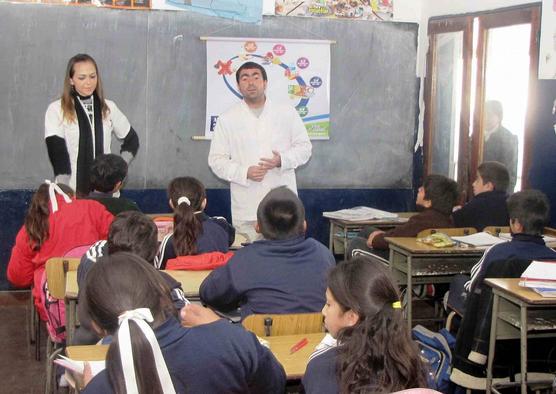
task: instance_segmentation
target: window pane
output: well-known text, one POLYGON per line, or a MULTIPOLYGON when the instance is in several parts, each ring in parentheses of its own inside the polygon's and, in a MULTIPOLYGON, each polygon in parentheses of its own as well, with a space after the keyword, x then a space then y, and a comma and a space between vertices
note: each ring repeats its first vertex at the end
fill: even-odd
POLYGON ((530 60, 529 53, 531 24, 522 24, 488 29, 485 82, 485 101, 483 127, 483 161, 497 160, 501 162, 507 166, 510 173, 510 192, 521 189, 521 173, 523 157, 524 128, 527 105, 530 60))
POLYGON ((431 172, 444 175, 453 179, 457 179, 457 167, 459 144, 461 95, 462 97, 463 31, 439 34, 436 37, 436 62, 435 66, 436 74, 435 86, 433 88, 435 92, 434 112, 432 142, 431 172))

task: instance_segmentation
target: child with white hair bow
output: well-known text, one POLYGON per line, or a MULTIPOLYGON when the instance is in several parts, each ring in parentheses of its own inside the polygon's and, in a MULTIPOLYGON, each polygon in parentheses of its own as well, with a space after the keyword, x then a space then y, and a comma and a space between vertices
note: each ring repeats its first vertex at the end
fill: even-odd
POLYGON ((70 250, 77 247, 92 244, 100 239, 106 239, 109 227, 113 219, 113 215, 100 203, 90 200, 76 200, 72 189, 62 184, 58 185, 47 180, 39 186, 32 198, 22 226, 17 235, 8 266, 7 273, 8 280, 16 287, 28 287, 34 283, 33 293, 35 304, 42 320, 46 320, 46 311, 40 301, 41 281, 43 276, 45 263, 50 257, 62 257, 70 250))
POLYGON ((124 252, 119 252, 99 259, 89 272, 86 280, 87 296, 85 300, 95 329, 99 334, 114 336, 106 357, 106 370, 99 373, 84 388, 83 394, 100 393, 143 393, 147 394, 242 392, 278 393, 284 391, 285 377, 283 369, 268 349, 262 347, 254 335, 222 319, 216 319, 193 328, 182 327, 168 294, 167 286, 155 268, 136 255, 124 252))

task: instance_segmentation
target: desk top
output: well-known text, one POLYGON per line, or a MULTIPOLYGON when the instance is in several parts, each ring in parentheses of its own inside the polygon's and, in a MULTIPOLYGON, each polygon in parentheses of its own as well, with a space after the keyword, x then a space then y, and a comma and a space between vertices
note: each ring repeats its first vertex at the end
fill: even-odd
POLYGON ((386 237, 385 239, 389 244, 414 254, 459 254, 482 255, 485 249, 485 248, 466 247, 462 247, 458 245, 452 247, 438 248, 432 246, 418 241, 416 237, 386 237))
MULTIPOLYGON (((265 337, 264 339, 268 341, 270 345, 270 349, 277 359, 284 367, 288 379, 299 379, 304 375, 310 354, 313 352, 316 346, 323 338, 326 333, 317 333, 313 334, 304 334, 283 336, 265 337), (297 352, 290 354, 290 348, 304 338, 308 338, 309 343, 297 352)), ((75 360, 94 361, 105 359, 108 348, 108 345, 91 345, 87 346, 70 346, 66 347, 66 354, 71 358, 75 360)))
POLYGON ((299 379, 304 375, 308 362, 309 357, 323 338, 325 334, 323 331, 322 333, 304 334, 264 337, 270 344, 270 349, 279 362, 283 365, 288 379, 299 379), (308 338, 308 344, 295 353, 290 354, 290 348, 304 338, 308 338))
POLYGON ((327 218, 330 222, 341 225, 352 225, 356 226, 375 225, 394 225, 406 223, 410 217, 416 214, 416 212, 398 212, 398 217, 396 218, 375 219, 369 220, 355 221, 340 219, 327 218))
MULTIPOLYGON (((182 288, 186 297, 198 297, 199 293, 199 288, 203 280, 210 274, 211 270, 197 271, 188 271, 168 270, 163 272, 165 272, 182 284, 182 288)), ((68 271, 66 278, 66 290, 65 294, 68 299, 76 299, 78 296, 77 271, 68 271)))
POLYGON ((519 286, 519 278, 501 278, 503 279, 495 278, 488 278, 484 281, 494 289, 496 289, 503 293, 511 295, 526 303, 536 305, 556 305, 556 298, 549 298, 543 297, 534 291, 526 287, 519 286))
POLYGON ((201 284, 204 280, 212 271, 210 270, 195 271, 173 270, 166 270, 162 271, 172 276, 176 280, 182 284, 182 288, 186 297, 199 297, 199 289, 201 284))

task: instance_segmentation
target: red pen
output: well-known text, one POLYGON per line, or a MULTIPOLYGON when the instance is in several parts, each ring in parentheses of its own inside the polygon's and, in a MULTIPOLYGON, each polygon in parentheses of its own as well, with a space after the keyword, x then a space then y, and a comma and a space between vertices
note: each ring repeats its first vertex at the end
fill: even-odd
POLYGON ((296 352, 308 344, 308 342, 309 342, 307 338, 303 338, 303 339, 299 341, 299 342, 292 346, 290 350, 290 354, 292 354, 296 352))

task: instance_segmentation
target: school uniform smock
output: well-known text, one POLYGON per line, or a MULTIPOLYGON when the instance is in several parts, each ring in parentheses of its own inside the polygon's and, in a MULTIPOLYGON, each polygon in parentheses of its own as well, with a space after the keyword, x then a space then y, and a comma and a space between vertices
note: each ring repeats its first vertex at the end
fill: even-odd
MULTIPOLYGON (((195 213, 196 218, 202 222, 202 232, 198 237, 196 242, 197 254, 201 254, 215 252, 220 252, 224 253, 228 252, 229 246, 234 242, 235 236, 235 230, 224 218, 216 217, 210 217, 203 212, 195 213)), ((159 269, 165 269, 168 260, 178 257, 174 245, 174 238, 173 233, 165 235, 160 245, 159 250, 155 259, 155 266, 159 269)))
POLYGON ((107 209, 110 212, 114 215, 127 211, 141 211, 135 202, 127 198, 123 197, 114 197, 112 193, 106 193, 95 191, 89 194, 86 198, 97 201, 104 205, 107 209))
POLYGON ((337 370, 337 366, 338 348, 329 348, 329 349, 321 353, 309 361, 306 371, 302 379, 302 383, 306 394, 335 394, 339 393, 337 370))
POLYGON ((22 226, 17 235, 8 265, 7 276, 12 285, 19 287, 26 287, 34 284, 33 293, 35 304, 40 314, 42 320, 46 320, 46 315, 43 307, 40 302, 41 280, 46 261, 52 257, 61 257, 75 247, 92 244, 98 240, 107 238, 109 227, 113 219, 113 215, 107 211, 103 205, 95 201, 89 200, 77 200, 73 199, 71 203, 66 203, 62 197, 57 195, 58 211, 49 214, 49 236, 38 251, 34 251, 29 242, 29 238, 25 226, 22 226))
MULTIPOLYGON (((73 122, 64 119, 60 100, 56 100, 48 106, 45 116, 45 138, 51 163, 54 170, 54 175, 69 174, 70 178, 69 186, 85 195, 89 193, 89 190, 78 190, 77 180, 78 160, 80 145, 80 127, 77 119, 73 122)), ((97 139, 94 131, 95 119, 88 119, 91 128, 93 149, 93 158, 100 154, 110 153, 111 135, 113 134, 119 139, 124 141, 121 147, 121 152, 129 152, 133 157, 137 152, 139 145, 138 137, 126 117, 120 110, 113 101, 105 99, 109 112, 102 120, 102 141, 102 147, 96 147, 95 144, 97 139)), ((80 98, 76 96, 74 100, 74 105, 84 107, 80 98)), ((90 168, 85 168, 86 176, 90 173, 90 168)))
POLYGON ((477 195, 464 206, 460 209, 452 213, 453 222, 455 227, 473 227, 481 231, 487 226, 508 226, 509 222, 509 216, 506 203, 507 196, 505 192, 493 190, 481 193, 477 195))
POLYGON ((225 266, 215 269, 203 282, 200 287, 200 297, 203 302, 219 310, 226 311, 240 307, 242 318, 255 313, 290 313, 319 312, 325 303, 326 277, 327 271, 335 264, 335 260, 329 249, 314 239, 301 236, 284 240, 263 240, 257 241, 238 250, 225 266))
MULTIPOLYGON (((177 393, 284 393, 286 380, 284 370, 269 350, 261 345, 255 335, 222 319, 212 323, 191 328, 182 328, 176 319, 170 318, 154 331, 177 393)), ((86 394, 103 393, 112 393, 106 369, 94 377, 82 392, 86 394)))
POLYGON ((305 127, 295 109, 290 106, 272 102, 267 96, 263 111, 259 117, 255 116, 245 102, 238 103, 218 118, 208 157, 209 166, 218 177, 230 182, 232 221, 256 221, 256 210, 261 200, 271 189, 281 186, 286 186, 297 193, 295 169, 309 160, 312 147, 305 127), (281 167, 269 170, 261 182, 257 182, 247 179, 248 167, 258 165, 261 158, 273 158, 273 150, 281 154, 281 167))

